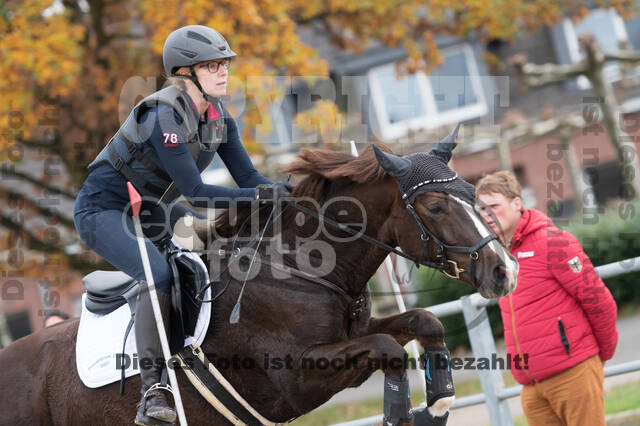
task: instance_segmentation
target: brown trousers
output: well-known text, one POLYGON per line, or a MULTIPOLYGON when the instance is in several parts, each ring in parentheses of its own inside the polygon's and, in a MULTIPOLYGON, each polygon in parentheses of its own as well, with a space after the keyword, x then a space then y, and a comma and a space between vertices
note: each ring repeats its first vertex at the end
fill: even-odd
POLYGON ((521 403, 529 426, 605 426, 603 382, 604 378, 603 366, 597 354, 573 366, 534 385, 524 385, 521 395, 521 403))

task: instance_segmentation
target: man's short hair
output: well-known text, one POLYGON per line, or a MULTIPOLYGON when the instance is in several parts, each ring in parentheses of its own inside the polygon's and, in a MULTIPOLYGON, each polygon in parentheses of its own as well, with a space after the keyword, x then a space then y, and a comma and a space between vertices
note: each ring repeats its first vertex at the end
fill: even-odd
POLYGON ((521 191, 521 187, 513 173, 506 171, 499 171, 494 173, 487 175, 480 179, 476 185, 476 197, 481 194, 500 193, 510 200, 514 199, 516 197, 522 198, 521 191))

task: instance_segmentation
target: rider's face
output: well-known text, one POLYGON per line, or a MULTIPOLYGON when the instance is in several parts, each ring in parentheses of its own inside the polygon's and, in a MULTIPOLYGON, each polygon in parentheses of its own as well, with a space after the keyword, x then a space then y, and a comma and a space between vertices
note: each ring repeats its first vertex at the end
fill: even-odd
POLYGON ((211 96, 216 97, 226 96, 227 91, 228 69, 221 63, 225 60, 211 61, 209 62, 220 62, 217 71, 213 72, 209 71, 216 66, 209 66, 208 63, 199 64, 195 69, 197 77, 205 92, 211 96))

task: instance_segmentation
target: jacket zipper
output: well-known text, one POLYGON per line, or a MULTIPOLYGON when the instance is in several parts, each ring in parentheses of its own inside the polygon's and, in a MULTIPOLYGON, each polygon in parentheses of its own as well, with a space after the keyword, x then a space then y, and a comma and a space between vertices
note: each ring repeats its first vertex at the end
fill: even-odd
POLYGON ((561 339, 562 344, 568 357, 569 355, 570 357, 570 344, 566 335, 564 325, 560 316, 558 318, 558 327, 561 339))
POLYGON ((524 359, 516 332, 515 315, 514 311, 513 304, 512 294, 509 294, 509 299, 511 314, 512 331, 518 354, 522 363, 521 365, 524 372, 535 386, 536 382, 532 377, 524 365, 524 359))

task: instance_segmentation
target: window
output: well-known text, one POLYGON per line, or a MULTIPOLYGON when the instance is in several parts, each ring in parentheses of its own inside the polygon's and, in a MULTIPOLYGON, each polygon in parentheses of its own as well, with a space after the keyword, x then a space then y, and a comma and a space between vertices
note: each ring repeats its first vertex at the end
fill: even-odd
POLYGON ((436 128, 442 125, 476 118, 486 114, 488 110, 475 58, 472 50, 467 43, 449 48, 442 49, 443 64, 428 76, 421 72, 398 79, 394 64, 388 64, 371 69, 368 76, 371 92, 372 110, 375 130, 380 138, 386 140, 394 139, 404 136, 411 130, 436 128))
POLYGON ((622 172, 619 165, 616 161, 600 164, 594 167, 589 167, 584 170, 593 189, 595 196, 597 205, 604 206, 611 200, 618 198, 623 198, 623 181, 624 183, 622 172))
POLYGON ((7 314, 6 317, 7 325, 12 338, 16 340, 29 334, 33 331, 30 320, 29 316, 29 312, 25 310, 10 314, 7 314))
MULTIPOLYGON (((606 51, 614 51, 619 49, 619 43, 628 40, 628 38, 623 19, 612 10, 596 9, 591 11, 587 17, 578 24, 574 25, 569 19, 565 18, 563 21, 562 26, 569 53, 569 57, 572 63, 576 63, 583 59, 584 55, 579 46, 579 39, 583 34, 592 33, 601 46, 606 51)), ((613 61, 605 65, 604 72, 605 77, 611 81, 619 81, 621 78, 620 70, 618 64, 613 61)), ((589 89, 591 85, 586 77, 582 76, 577 79, 578 88, 582 89, 589 89)))

